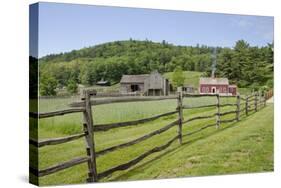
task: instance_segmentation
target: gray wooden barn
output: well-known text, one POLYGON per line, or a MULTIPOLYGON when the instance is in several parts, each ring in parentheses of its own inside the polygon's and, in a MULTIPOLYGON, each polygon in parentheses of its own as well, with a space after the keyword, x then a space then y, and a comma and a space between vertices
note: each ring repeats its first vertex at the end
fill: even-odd
POLYGON ((139 93, 143 95, 156 96, 165 95, 169 95, 169 81, 156 71, 155 71, 150 74, 130 75, 123 75, 120 82, 120 93, 122 94, 135 93, 139 93))

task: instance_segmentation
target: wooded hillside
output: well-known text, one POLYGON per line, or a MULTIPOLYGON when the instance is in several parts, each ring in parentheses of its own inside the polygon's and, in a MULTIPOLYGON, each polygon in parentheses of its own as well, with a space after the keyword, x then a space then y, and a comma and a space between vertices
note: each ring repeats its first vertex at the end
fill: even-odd
MULTIPOLYGON (((205 76, 209 76, 211 71, 212 58, 213 48, 204 45, 195 47, 189 46, 175 46, 164 41, 160 43, 149 41, 137 41, 132 39, 127 41, 118 41, 107 43, 65 53, 53 54, 43 57, 39 60, 40 82, 40 91, 41 95, 55 95, 55 93, 47 90, 59 87, 60 88, 66 86, 70 92, 75 92, 77 84, 92 85, 102 79, 115 83, 119 82, 122 74, 140 74, 149 73, 155 69, 162 73, 167 72, 172 72, 178 65, 185 71, 193 71, 204 72, 205 76)), ((234 48, 217 48, 217 64, 216 77, 228 77, 232 83, 238 84, 239 87, 248 87, 257 88, 262 86, 273 87, 273 45, 269 44, 263 47, 255 47, 251 46, 246 42, 241 40, 236 42, 234 48)))

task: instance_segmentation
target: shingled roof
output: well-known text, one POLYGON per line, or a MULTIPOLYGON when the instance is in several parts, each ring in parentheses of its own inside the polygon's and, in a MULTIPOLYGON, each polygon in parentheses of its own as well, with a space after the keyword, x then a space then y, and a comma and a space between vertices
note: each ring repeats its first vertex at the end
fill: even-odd
POLYGON ((207 78, 201 77, 199 83, 202 84, 217 85, 228 85, 229 83, 229 82, 227 78, 207 78))
POLYGON ((138 75, 123 75, 121 79, 120 83, 144 83, 145 79, 149 77, 149 74, 142 74, 138 75))

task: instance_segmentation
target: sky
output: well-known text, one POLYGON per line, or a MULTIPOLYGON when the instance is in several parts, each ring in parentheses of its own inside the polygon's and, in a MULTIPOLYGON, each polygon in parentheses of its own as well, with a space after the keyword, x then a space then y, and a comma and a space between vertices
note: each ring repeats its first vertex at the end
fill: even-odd
MULTIPOLYGON (((149 40, 157 42, 166 41, 175 45, 182 45, 193 46, 197 44, 210 46, 233 47, 236 41, 241 39, 246 40, 251 46, 263 46, 273 42, 274 18, 265 16, 248 16, 228 14, 207 13, 184 11, 157 10, 153 9, 129 8, 99 6, 71 4, 53 3, 39 3, 38 14, 38 38, 39 42, 38 51, 38 56, 41 57, 50 54, 66 52, 107 42, 119 40, 128 40, 131 38, 137 40, 149 40)), ((31 30, 36 30, 37 24, 33 24, 35 19, 30 18, 31 30)), ((31 49, 31 55, 37 51, 31 49)))

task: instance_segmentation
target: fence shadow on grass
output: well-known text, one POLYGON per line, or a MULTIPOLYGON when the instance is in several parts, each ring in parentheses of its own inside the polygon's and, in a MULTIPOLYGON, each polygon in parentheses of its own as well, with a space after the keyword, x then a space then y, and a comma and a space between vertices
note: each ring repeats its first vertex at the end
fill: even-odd
MULTIPOLYGON (((176 147, 169 149, 166 151, 147 161, 142 164, 138 165, 139 166, 134 167, 126 172, 117 176, 114 178, 109 180, 109 181, 124 180, 133 175, 137 174, 144 169, 149 165, 154 162, 162 158, 162 157, 166 157, 170 154, 176 153, 178 151, 184 149, 181 147, 188 147, 193 144, 202 139, 208 138, 221 133, 224 131, 234 127, 236 127, 240 125, 236 123, 238 122, 234 122, 233 123, 229 123, 225 126, 222 126, 220 129, 213 132, 212 133, 200 136, 184 142, 183 141, 181 145, 177 145, 176 147)), ((242 122, 248 119, 249 117, 249 116, 242 119, 239 122, 242 122)))
MULTIPOLYGON (((128 179, 128 177, 132 176, 139 173, 139 172, 143 170, 147 167, 152 163, 156 161, 161 159, 163 157, 167 157, 169 154, 172 155, 180 150, 184 149, 181 147, 188 147, 193 144, 202 139, 208 138, 214 136, 223 132, 228 129, 236 127, 241 125, 237 122, 232 122, 234 123, 229 123, 224 126, 222 126, 217 130, 209 134, 204 134, 200 136, 184 142, 183 141, 181 145, 178 145, 173 148, 169 149, 166 151, 143 163, 137 166, 132 168, 126 172, 119 175, 109 180, 110 181, 116 181, 120 180, 120 181, 128 179)), ((247 120, 252 117, 250 116, 246 116, 245 114, 241 114, 241 117, 245 117, 238 122, 242 122, 247 120)), ((254 113, 254 112, 250 112, 249 115, 255 114, 254 113)))

